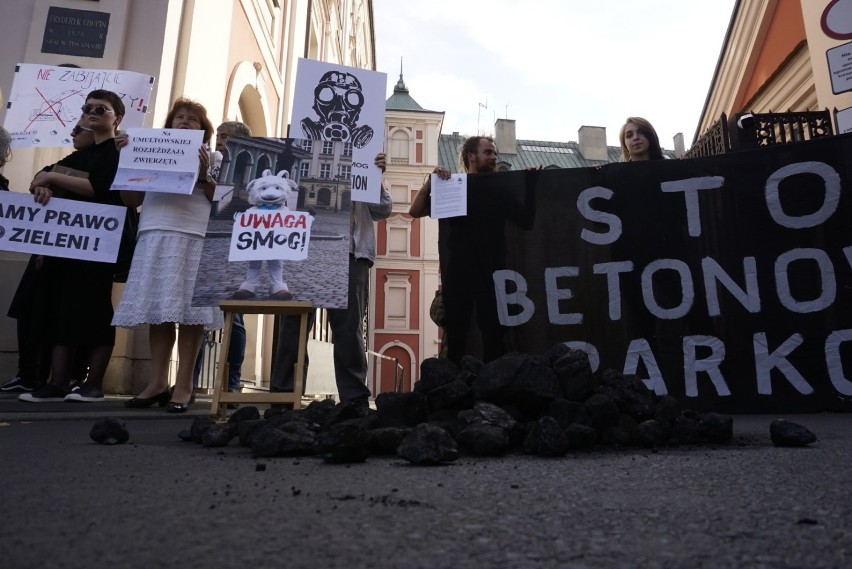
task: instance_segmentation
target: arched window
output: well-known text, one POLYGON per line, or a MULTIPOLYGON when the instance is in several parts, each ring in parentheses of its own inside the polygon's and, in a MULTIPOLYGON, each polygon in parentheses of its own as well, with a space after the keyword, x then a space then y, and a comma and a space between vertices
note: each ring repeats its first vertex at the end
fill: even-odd
POLYGON ((409 158, 409 135, 404 130, 398 129, 392 133, 389 142, 388 140, 390 157, 392 161, 397 160, 401 162, 407 162, 409 158))

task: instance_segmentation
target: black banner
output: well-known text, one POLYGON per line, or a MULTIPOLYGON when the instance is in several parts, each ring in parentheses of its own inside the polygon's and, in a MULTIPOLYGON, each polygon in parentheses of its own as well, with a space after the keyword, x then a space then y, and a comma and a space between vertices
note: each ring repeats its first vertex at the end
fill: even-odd
POLYGON ((509 351, 539 354, 561 341, 588 352, 595 370, 611 368, 645 378, 650 389, 682 398, 691 408, 733 412, 852 410, 852 134, 818 140, 700 159, 613 164, 602 167, 472 175, 468 183, 468 216, 442 221, 441 247, 447 338, 453 360, 467 353, 489 360, 509 351))

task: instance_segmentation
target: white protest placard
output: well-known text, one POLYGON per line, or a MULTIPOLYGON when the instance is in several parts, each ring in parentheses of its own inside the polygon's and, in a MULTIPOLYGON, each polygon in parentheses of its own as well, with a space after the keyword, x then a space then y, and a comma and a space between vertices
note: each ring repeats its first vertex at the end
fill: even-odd
POLYGON ((136 129, 127 129, 128 137, 128 145, 121 149, 118 169, 111 189, 183 194, 191 194, 198 178, 199 162, 198 150, 203 141, 204 131, 187 129, 136 129))
POLYGON ((852 41, 830 49, 826 52, 833 94, 838 94, 852 90, 852 41))
POLYGON ((386 74, 369 70, 301 58, 298 63, 290 133, 291 137, 332 142, 352 143, 351 188, 351 200, 379 204, 381 192, 381 170, 373 164, 375 156, 383 151, 384 140, 385 100, 387 80, 386 74))
POLYGON ((467 173, 453 173, 448 180, 441 179, 437 174, 432 173, 430 183, 431 187, 430 198, 430 218, 439 219, 467 215, 467 173))
POLYGON ((837 134, 843 134, 852 132, 852 107, 849 107, 836 113, 836 120, 837 134))
POLYGON ((125 106, 125 114, 121 128, 142 127, 154 80, 153 76, 127 71, 72 68, 33 64, 17 64, 14 79, 8 100, 4 126, 12 135, 12 147, 55 147, 71 145, 70 132, 82 114, 81 107, 85 104, 88 93, 97 89, 104 89, 118 94, 125 106))
POLYGON ((0 193, 0 250, 111 263, 116 261, 126 214, 125 207, 56 198, 51 198, 45 207, 35 202, 32 195, 17 192, 5 191, 0 193))
POLYGON ((307 259, 313 216, 306 212, 289 210, 285 207, 270 209, 259 207, 253 207, 237 214, 233 228, 228 261, 275 260, 299 261, 307 259))

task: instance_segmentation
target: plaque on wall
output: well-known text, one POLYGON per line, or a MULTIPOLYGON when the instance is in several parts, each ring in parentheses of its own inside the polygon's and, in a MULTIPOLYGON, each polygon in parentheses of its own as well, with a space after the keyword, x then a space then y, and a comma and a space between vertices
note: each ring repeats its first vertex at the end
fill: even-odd
POLYGON ((73 9, 51 6, 48 12, 43 39, 41 53, 49 53, 97 58, 103 58, 109 25, 110 13, 73 9))

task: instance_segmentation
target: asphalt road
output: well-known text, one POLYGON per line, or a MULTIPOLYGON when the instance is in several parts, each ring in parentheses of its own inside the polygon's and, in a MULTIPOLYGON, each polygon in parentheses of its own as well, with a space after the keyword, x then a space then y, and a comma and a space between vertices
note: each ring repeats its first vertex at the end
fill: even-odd
POLYGON ((776 448, 769 439, 770 416, 736 416, 734 441, 727 445, 649 450, 602 448, 553 460, 514 455, 496 459, 463 458, 448 466, 414 467, 397 458, 374 458, 357 465, 327 465, 317 458, 253 459, 248 450, 235 445, 217 450, 179 441, 176 434, 191 423, 192 417, 173 418, 154 411, 124 418, 132 437, 126 445, 106 446, 92 443, 87 435, 98 412, 69 420, 67 411, 24 418, 0 411, 0 505, 0 565, 3 569, 52 568, 264 567, 383 568, 534 567, 589 568, 849 568, 852 561, 852 415, 827 414, 784 417, 808 426, 820 439, 809 448, 776 448))

